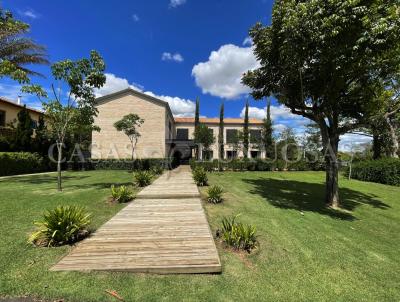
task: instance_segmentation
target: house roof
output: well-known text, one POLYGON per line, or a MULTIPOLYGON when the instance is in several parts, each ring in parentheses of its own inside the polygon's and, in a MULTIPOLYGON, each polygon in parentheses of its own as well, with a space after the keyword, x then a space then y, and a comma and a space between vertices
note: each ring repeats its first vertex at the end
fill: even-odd
MULTIPOLYGON (((11 105, 16 107, 23 108, 24 106, 24 104, 18 104, 17 101, 14 101, 4 97, 0 96, 0 103, 3 102, 11 105)), ((27 109, 27 110, 41 114, 45 113, 44 112, 40 110, 29 107, 25 105, 27 109)))
POLYGON ((106 95, 96 98, 96 102, 99 103, 106 101, 111 98, 126 94, 130 94, 138 96, 150 101, 154 102, 166 107, 171 117, 174 119, 174 117, 169 106, 168 102, 142 92, 135 90, 131 88, 127 88, 122 90, 106 95))
MULTIPOLYGON (((224 124, 243 124, 245 119, 241 118, 224 118, 224 124)), ((188 117, 175 117, 175 122, 178 123, 194 123, 195 118, 191 117, 187 118, 188 117)), ((200 122, 202 123, 211 124, 219 124, 219 118, 200 118, 200 122)), ((249 120, 249 124, 263 124, 262 120, 251 118, 249 120)))

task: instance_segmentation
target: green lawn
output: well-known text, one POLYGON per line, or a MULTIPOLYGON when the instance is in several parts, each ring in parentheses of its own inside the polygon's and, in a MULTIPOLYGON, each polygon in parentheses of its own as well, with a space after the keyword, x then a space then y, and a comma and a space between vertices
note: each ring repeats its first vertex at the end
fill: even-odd
POLYGON ((105 290, 115 290, 127 301, 236 301, 240 300, 271 301, 400 301, 400 188, 341 179, 341 193, 345 211, 329 211, 323 206, 324 174, 317 172, 236 172, 209 175, 211 184, 219 184, 227 191, 223 205, 204 205, 214 232, 223 216, 241 213, 240 220, 257 225, 260 248, 250 255, 234 253, 218 245, 223 267, 222 275, 174 275, 170 276, 121 273, 105 273, 49 272, 48 268, 67 252, 71 247, 47 248, 35 248, 26 244, 27 235, 33 228, 32 221, 39 218, 44 209, 49 209, 61 204, 80 204, 86 206, 93 214, 95 228, 100 225, 118 211, 123 206, 107 204, 111 183, 128 183, 132 177, 129 173, 120 171, 66 172, 65 190, 62 194, 55 192, 55 174, 0 180, 0 296, 20 296, 29 295, 51 300, 63 298, 67 301, 118 301, 105 294, 105 290))

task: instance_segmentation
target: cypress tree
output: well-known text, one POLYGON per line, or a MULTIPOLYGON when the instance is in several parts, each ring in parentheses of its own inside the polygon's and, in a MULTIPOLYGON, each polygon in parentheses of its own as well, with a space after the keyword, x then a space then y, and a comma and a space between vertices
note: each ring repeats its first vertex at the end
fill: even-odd
POLYGON ((33 126, 32 128, 33 121, 29 114, 25 104, 24 106, 17 115, 17 121, 18 121, 15 134, 14 140, 14 144, 13 149, 16 151, 31 151, 31 147, 33 131, 33 126))
POLYGON ((264 148, 266 153, 266 157, 268 158, 272 158, 273 154, 273 132, 271 115, 270 111, 271 103, 271 102, 268 98, 267 105, 267 114, 263 121, 263 130, 262 128, 263 140, 264 148))
POLYGON ((248 158, 249 142, 249 103, 247 99, 245 109, 244 123, 243 130, 243 146, 244 158, 248 158))
POLYGON ((195 117, 195 129, 198 126, 200 122, 199 117, 199 98, 196 98, 195 117))
MULTIPOLYGON (((195 119, 194 124, 195 132, 200 123, 199 116, 199 99, 197 96, 196 100, 195 115, 195 119)), ((196 143, 195 152, 195 156, 198 161, 199 158, 199 147, 196 143)))
POLYGON ((224 159, 224 103, 222 103, 220 108, 220 112, 219 131, 218 138, 219 152, 219 159, 222 160, 224 159))

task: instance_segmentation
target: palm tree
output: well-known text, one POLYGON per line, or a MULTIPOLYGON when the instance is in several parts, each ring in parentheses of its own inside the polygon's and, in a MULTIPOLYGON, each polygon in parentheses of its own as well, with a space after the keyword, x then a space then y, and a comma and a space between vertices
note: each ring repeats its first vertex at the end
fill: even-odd
POLYGON ((30 26, 23 22, 14 19, 12 13, 4 10, 0 7, 0 64, 6 62, 12 66, 14 72, 16 71, 21 72, 25 75, 37 75, 42 76, 41 74, 28 68, 27 65, 34 64, 50 64, 46 57, 45 47, 37 44, 31 39, 24 36, 29 30, 30 26))

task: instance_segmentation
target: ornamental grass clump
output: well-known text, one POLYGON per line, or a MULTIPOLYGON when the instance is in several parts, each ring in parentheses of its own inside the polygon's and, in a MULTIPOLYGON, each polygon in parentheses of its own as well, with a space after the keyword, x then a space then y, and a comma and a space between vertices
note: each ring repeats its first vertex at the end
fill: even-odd
POLYGON ((76 206, 59 206, 53 210, 49 210, 43 214, 43 220, 35 222, 37 230, 31 234, 28 240, 31 243, 38 246, 58 246, 67 244, 71 244, 80 240, 87 236, 89 232, 88 228, 91 222, 91 214, 87 213, 84 208, 76 206))
POLYGON ((197 186, 207 186, 208 184, 208 179, 206 171, 201 167, 196 167, 194 171, 193 172, 193 178, 197 186))
POLYGON ((232 247, 237 250, 243 250, 249 253, 258 246, 258 243, 256 233, 256 227, 252 225, 248 224, 244 224, 236 221, 238 215, 231 217, 224 217, 222 220, 222 229, 217 231, 217 236, 222 238, 222 239, 227 245, 232 247))
POLYGON ((134 175, 134 183, 139 187, 144 187, 150 185, 153 177, 152 173, 148 171, 136 171, 134 175))
POLYGON ((125 203, 133 199, 134 196, 132 192, 125 186, 124 185, 117 187, 113 185, 111 187, 111 192, 113 201, 116 202, 121 203, 125 203))
POLYGON ((220 186, 216 185, 212 185, 207 191, 208 198, 207 196, 207 198, 208 202, 213 203, 215 204, 220 203, 223 201, 223 190, 220 186))

